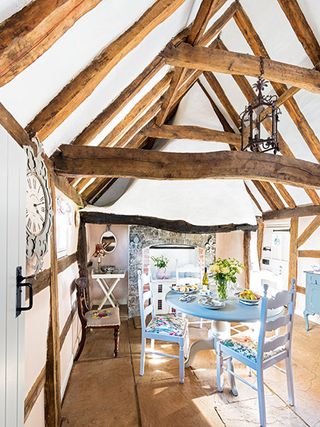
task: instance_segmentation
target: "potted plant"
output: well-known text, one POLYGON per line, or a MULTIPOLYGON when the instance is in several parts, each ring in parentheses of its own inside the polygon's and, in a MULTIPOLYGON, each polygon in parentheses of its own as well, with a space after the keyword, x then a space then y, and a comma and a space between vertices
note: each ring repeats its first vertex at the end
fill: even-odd
POLYGON ((220 300, 225 300, 228 298, 227 289, 229 282, 236 283, 237 279, 237 275, 241 273, 244 268, 243 264, 234 258, 230 258, 224 259, 219 258, 210 266, 210 270, 213 274, 213 276, 217 284, 217 293, 220 300))
POLYGON ((166 268, 169 262, 169 259, 166 257, 162 255, 161 256, 155 257, 151 257, 152 260, 154 265, 158 270, 157 271, 157 278, 160 279, 164 279, 166 276, 166 268))

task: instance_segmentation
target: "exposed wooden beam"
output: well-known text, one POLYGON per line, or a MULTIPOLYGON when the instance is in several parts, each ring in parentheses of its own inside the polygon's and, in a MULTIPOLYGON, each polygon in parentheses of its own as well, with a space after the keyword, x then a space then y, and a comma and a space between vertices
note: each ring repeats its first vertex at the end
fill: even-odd
MULTIPOLYGON (((198 78, 201 72, 198 72, 193 70, 189 70, 185 76, 185 80, 182 84, 177 93, 176 97, 169 113, 168 118, 174 113, 178 105, 182 98, 185 94, 195 82, 198 78)), ((145 142, 149 138, 144 136, 141 132, 138 133, 130 140, 127 138, 132 137, 130 128, 129 130, 118 143, 114 145, 122 144, 122 146, 130 148, 138 148, 142 147, 145 142), (125 141, 126 138, 126 143, 124 143, 125 141)), ((100 179, 96 184, 96 180, 92 183, 83 191, 82 195, 85 200, 90 200, 93 196, 95 191, 101 192, 103 185, 108 185, 109 179, 100 179)), ((145 122, 146 117, 149 116, 151 109, 140 119, 145 122)), ((139 120, 132 126, 134 127, 137 125, 140 120, 139 120)))
POLYGON ((177 125, 162 125, 161 127, 155 126, 149 127, 142 132, 147 136, 155 138, 172 139, 185 139, 206 141, 219 142, 225 143, 233 145, 240 147, 241 143, 241 138, 239 134, 229 132, 225 132, 207 128, 197 126, 177 125))
MULTIPOLYGON (((167 47, 163 54, 168 64, 174 66, 201 70, 205 71, 220 72, 225 74, 240 75, 245 75, 255 77, 260 76, 260 58, 255 56, 251 55, 228 51, 222 51, 213 47, 191 46, 183 42, 179 47, 167 47)), ((264 59, 264 77, 269 80, 281 83, 287 83, 314 93, 320 93, 320 72, 313 69, 309 69, 268 59, 264 59)))
MULTIPOLYGON (((317 160, 320 161, 320 143, 318 138, 300 109, 297 103, 291 95, 297 93, 297 88, 291 88, 289 89, 284 85, 280 83, 272 82, 275 91, 280 98, 277 103, 278 107, 282 101, 291 118, 294 122, 309 148, 317 160), (291 96, 288 96, 289 92, 291 96)), ((255 55, 258 56, 262 56, 265 58, 270 58, 262 41, 253 26, 248 16, 240 4, 238 9, 234 16, 235 21, 255 55)), ((294 5, 295 1, 290 4, 294 5)), ((265 114, 269 111, 267 110, 265 114)), ((319 55, 320 50, 318 52, 319 55)))
POLYGON ((85 146, 79 146, 62 145, 60 154, 53 159, 56 172, 64 176, 111 177, 122 177, 156 179, 203 179, 207 178, 226 179, 238 178, 277 182, 298 186, 308 185, 314 187, 320 187, 320 166, 310 162, 269 154, 245 152, 225 151, 206 153, 174 153, 151 151, 85 146), (184 168, 177 168, 176 164, 183 164, 184 168))
POLYGON ((71 310, 65 323, 62 329, 60 336, 60 351, 61 351, 67 335, 72 325, 74 317, 77 312, 77 301, 74 301, 73 306, 72 304, 71 310))
POLYGON ((51 229, 50 248, 50 261, 51 265, 50 276, 50 306, 49 325, 47 339, 46 381, 45 382, 45 413, 46 425, 55 427, 59 427, 61 423, 61 375, 60 352, 60 339, 59 316, 58 278, 58 266, 56 240, 56 199, 54 182, 50 181, 54 218, 51 229))
POLYGON ((264 223, 262 218, 257 218, 258 229, 257 230, 257 252, 259 265, 259 267, 262 259, 263 244, 264 232, 264 223))
POLYGON ((94 58, 90 65, 83 70, 66 86, 57 95, 27 126, 27 130, 32 130, 38 133, 41 140, 43 140, 55 130, 95 89, 98 85, 121 60, 124 56, 130 52, 157 26, 171 15, 183 4, 185 0, 157 0, 133 25, 118 38, 104 49, 99 55, 94 58))
POLYGON ((203 74, 208 83, 211 88, 216 94, 219 100, 234 124, 237 129, 238 131, 241 125, 239 115, 227 97, 221 86, 216 78, 213 74, 208 72, 204 72, 203 74))
POLYGON ((226 0, 202 0, 202 3, 201 3, 195 19, 191 28, 190 33, 186 41, 192 45, 198 44, 205 31, 209 21, 220 8, 225 4, 226 0))
POLYGON ((62 192, 76 204, 77 206, 82 207, 84 206, 84 202, 83 202, 82 198, 73 186, 63 177, 53 174, 53 177, 54 183, 57 189, 58 189, 62 192))
POLYGON ((300 205, 302 206, 298 206, 295 208, 286 208, 281 210, 275 211, 270 211, 264 212, 262 216, 264 221, 278 219, 296 218, 309 216, 320 215, 320 206, 318 205, 300 205))
MULTIPOLYGON (((209 15, 210 19, 222 6, 226 1, 209 1, 210 2, 204 1, 201 5, 195 20, 191 28, 189 36, 187 40, 192 45, 196 44, 206 46, 211 43, 214 38, 222 29, 226 24, 231 19, 237 8, 237 2, 232 3, 230 7, 225 12, 210 28, 203 36, 201 36, 203 25, 209 15), (209 5, 210 10, 208 13, 208 6, 209 5)), ((165 123, 177 91, 178 87, 185 75, 187 69, 182 67, 183 68, 176 68, 169 90, 164 98, 161 112, 157 118, 156 124, 160 126, 165 123)))
MULTIPOLYGON (((246 78, 244 76, 234 75, 233 74, 233 78, 236 82, 244 95, 250 103, 254 102, 256 99, 256 95, 253 89, 246 78)), ((280 132, 278 132, 278 137, 280 148, 282 154, 289 157, 294 158, 294 156, 291 150, 286 142, 280 132)), ((305 191, 310 198, 314 204, 320 204, 320 198, 315 190, 306 187, 305 191)), ((263 125, 267 131, 267 132, 271 133, 272 128, 272 124, 270 119, 266 119, 263 121, 263 125)), ((222 40, 219 40, 218 47, 221 49, 225 50, 227 49, 222 40)))
POLYGON ((320 258, 320 250, 299 250, 298 253, 298 257, 313 258, 320 258))
POLYGON ((244 266, 245 282, 245 288, 248 289, 250 288, 250 249, 251 235, 251 231, 245 230, 243 236, 243 262, 244 266))
POLYGON ((263 211, 259 203, 254 195, 250 189, 246 182, 244 182, 245 187, 248 194, 260 212, 264 212, 263 211))
POLYGON ((297 0, 278 0, 278 2, 290 23, 297 37, 313 63, 315 67, 320 60, 320 46, 317 40, 301 9, 297 0))
POLYGON ((31 413, 32 409, 40 394, 43 388, 45 383, 46 371, 46 367, 44 366, 40 372, 36 380, 27 394, 24 401, 24 420, 25 424, 28 417, 30 413, 31 413))
POLYGON ((100 142, 99 146, 112 146, 116 144, 130 127, 138 118, 142 116, 145 111, 157 100, 160 98, 169 87, 172 74, 168 73, 137 103, 118 125, 100 142))
MULTIPOLYGON (((4 127, 4 128, 20 146, 31 146, 35 152, 37 152, 37 148, 35 144, 31 141, 28 134, 24 129, 4 106, 0 102, 0 125, 4 127)), ((61 191, 75 203, 79 206, 83 207, 83 201, 81 197, 74 188, 68 182, 64 177, 58 176, 53 173, 52 166, 50 159, 43 153, 44 162, 45 160, 46 165, 51 172, 52 177, 54 181, 55 186, 61 191)))
POLYGON ((303 245, 309 238, 318 228, 320 225, 320 216, 316 216, 297 239, 297 247, 299 247, 303 245))
POLYGON ((119 113, 140 91, 160 70, 164 64, 164 59, 157 56, 143 71, 133 82, 129 84, 113 102, 108 106, 70 143, 76 145, 88 145, 119 113))
MULTIPOLYGON (((238 130, 240 136, 240 118, 215 76, 211 73, 204 73, 204 76, 212 90, 213 90, 235 126, 238 130)), ((278 195, 271 184, 267 182, 262 183, 262 182, 253 181, 253 183, 261 195, 269 206, 273 209, 279 209, 284 208, 283 202, 278 195)), ((281 184, 275 184, 277 189, 279 190, 281 194, 284 194, 285 190, 281 184)), ((224 128, 234 132, 234 131, 229 124, 223 124, 224 128)), ((203 88, 208 98, 212 102, 210 94, 203 88)), ((288 198, 288 202, 291 202, 292 199, 288 198)), ((212 106, 214 107, 216 112, 217 107, 212 106)), ((251 196, 251 192, 248 194, 251 196)), ((254 203, 256 200, 254 197, 254 203)), ((261 213, 262 211, 260 207, 261 213)))
POLYGON ((197 234, 206 233, 222 233, 236 230, 253 231, 257 229, 257 225, 243 224, 235 224, 213 225, 204 226, 198 225, 194 225, 182 220, 169 220, 161 218, 133 215, 119 215, 100 212, 88 211, 81 211, 81 218, 84 223, 105 224, 111 223, 114 224, 137 225, 149 226, 160 229, 183 233, 193 233, 197 234))
POLYGON ((288 283, 288 289, 290 289, 291 285, 291 281, 293 278, 297 282, 298 257, 297 244, 299 221, 299 219, 295 217, 291 218, 290 231, 290 239, 289 260, 288 283))
POLYGON ((0 87, 9 82, 44 53, 69 29, 73 26, 75 22, 85 14, 94 8, 102 0, 62 0, 58 1, 46 0, 35 0, 2 23, 0 27, 0 87))

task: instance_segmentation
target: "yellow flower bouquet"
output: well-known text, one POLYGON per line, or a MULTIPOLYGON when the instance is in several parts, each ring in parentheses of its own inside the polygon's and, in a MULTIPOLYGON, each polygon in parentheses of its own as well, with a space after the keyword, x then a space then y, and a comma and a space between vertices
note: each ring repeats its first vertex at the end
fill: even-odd
POLYGON ((224 259, 219 258, 213 262, 210 266, 210 270, 217 284, 217 291, 219 299, 223 300, 227 300, 227 288, 228 282, 236 283, 237 279, 237 275, 241 273, 244 268, 243 264, 234 258, 230 258, 224 259))

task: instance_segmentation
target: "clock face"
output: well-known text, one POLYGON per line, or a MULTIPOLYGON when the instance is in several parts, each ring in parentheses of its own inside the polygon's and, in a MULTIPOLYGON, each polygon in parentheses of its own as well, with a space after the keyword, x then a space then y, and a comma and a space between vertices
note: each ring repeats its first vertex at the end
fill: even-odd
POLYGON ((44 228, 46 223, 47 211, 47 200, 45 196, 45 190, 43 185, 41 181, 35 173, 29 173, 27 176, 27 184, 26 188, 27 196, 26 219, 26 223, 27 229, 30 234, 35 236, 39 236, 42 232, 44 228))

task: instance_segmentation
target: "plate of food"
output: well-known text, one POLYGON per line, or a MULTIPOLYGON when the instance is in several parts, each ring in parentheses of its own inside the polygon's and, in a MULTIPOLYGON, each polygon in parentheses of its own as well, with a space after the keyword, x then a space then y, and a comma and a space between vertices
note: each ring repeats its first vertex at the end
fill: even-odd
POLYGON ((194 284, 193 285, 187 284, 183 285, 171 285, 171 289, 176 292, 178 293, 185 294, 192 294, 198 292, 198 285, 194 284))
POLYGON ((202 306, 209 309, 216 310, 220 309, 225 307, 226 303, 224 301, 220 301, 212 297, 208 296, 204 296, 199 298, 198 303, 202 306))
POLYGON ((249 305, 258 305, 261 298, 261 296, 255 293, 252 290, 246 289, 239 293, 239 300, 242 304, 249 305))

